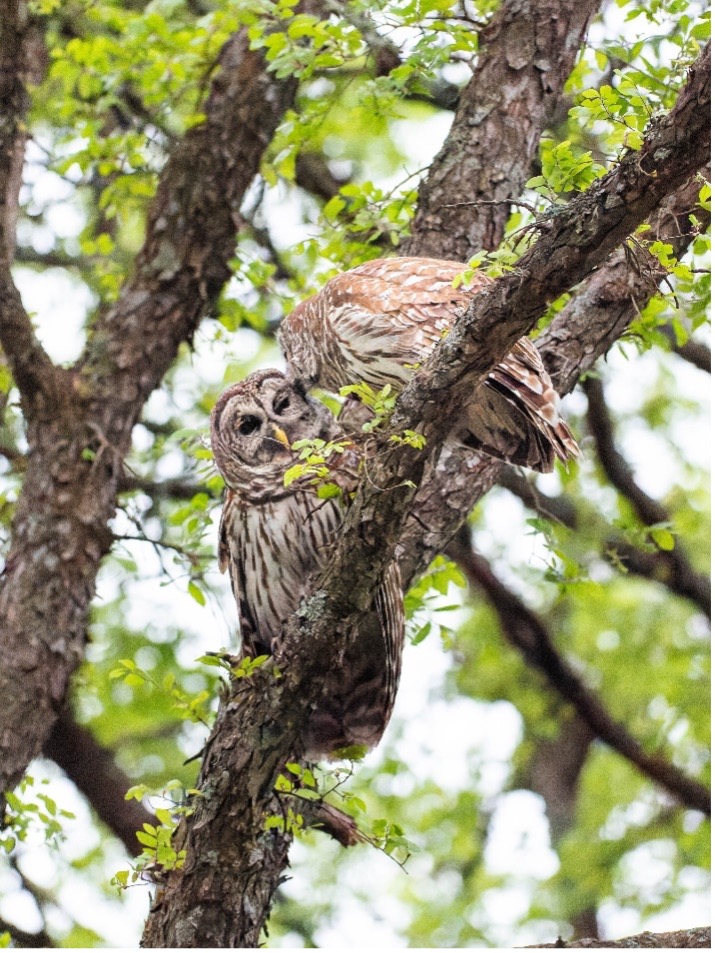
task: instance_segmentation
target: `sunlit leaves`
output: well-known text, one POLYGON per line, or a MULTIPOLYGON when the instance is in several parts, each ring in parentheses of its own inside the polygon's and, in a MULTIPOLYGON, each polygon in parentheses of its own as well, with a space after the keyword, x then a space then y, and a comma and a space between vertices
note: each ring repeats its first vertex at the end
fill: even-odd
POLYGON ((25 842, 33 833, 56 849, 64 837, 63 819, 72 819, 74 814, 58 805, 54 799, 36 787, 49 784, 47 779, 43 779, 36 785, 33 777, 26 774, 15 791, 5 791, 6 810, 3 833, 0 837, 0 849, 8 853, 12 852, 18 842, 25 842))

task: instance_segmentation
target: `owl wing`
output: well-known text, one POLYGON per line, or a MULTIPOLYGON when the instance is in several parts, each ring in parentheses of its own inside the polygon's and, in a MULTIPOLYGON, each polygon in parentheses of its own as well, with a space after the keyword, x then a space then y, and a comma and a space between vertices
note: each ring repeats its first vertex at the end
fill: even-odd
MULTIPOLYGON (((493 391, 500 393, 531 426, 530 430, 536 432, 534 442, 549 445, 561 461, 565 462, 571 457, 580 457, 579 448, 568 427, 559 414, 559 399, 537 349, 528 338, 521 338, 500 364, 493 369, 487 382, 493 391)), ((540 469, 536 461, 524 464, 540 469)), ((548 453, 541 458, 547 463, 548 453)))
POLYGON ((357 631, 351 632, 341 664, 324 676, 322 698, 311 715, 306 736, 306 754, 308 758, 318 757, 349 746, 359 745, 371 748, 378 744, 388 723, 394 706, 400 674, 404 636, 404 615, 400 575, 397 563, 393 562, 389 566, 368 611, 362 615, 357 631))
MULTIPOLYGON (((323 328, 327 346, 320 383, 332 390, 362 379, 377 388, 389 382, 401 387, 409 380, 416 366, 425 359, 467 306, 472 296, 469 289, 462 284, 455 288, 452 282, 466 270, 462 263, 416 258, 393 258, 372 261, 333 278, 318 296, 305 303, 316 309, 314 325, 323 328)), ((489 280, 479 274, 475 278, 478 284, 486 284, 489 280)))

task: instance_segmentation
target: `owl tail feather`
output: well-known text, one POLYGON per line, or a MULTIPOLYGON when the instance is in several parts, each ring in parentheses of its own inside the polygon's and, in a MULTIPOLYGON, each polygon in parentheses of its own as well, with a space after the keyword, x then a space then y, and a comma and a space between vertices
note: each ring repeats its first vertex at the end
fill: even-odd
POLYGON ((522 380, 509 374, 509 368, 502 364, 497 366, 479 391, 478 398, 465 411, 463 431, 460 438, 464 444, 515 465, 524 466, 540 472, 549 472, 553 470, 556 456, 566 463, 570 458, 580 456, 580 451, 567 425, 559 415, 556 392, 541 381, 537 392, 522 380))

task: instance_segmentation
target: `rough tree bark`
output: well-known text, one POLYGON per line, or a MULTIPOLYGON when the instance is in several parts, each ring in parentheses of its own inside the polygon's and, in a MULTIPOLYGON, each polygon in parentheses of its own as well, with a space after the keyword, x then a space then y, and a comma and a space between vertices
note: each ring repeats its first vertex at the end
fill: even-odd
MULTIPOLYGON (((539 948, 590 948, 594 949, 611 948, 655 948, 674 949, 697 948, 711 948, 711 931, 709 927, 696 928, 659 933, 646 932, 614 941, 604 941, 599 939, 589 938, 581 939, 569 942, 560 941, 552 944, 541 944, 539 948)), ((524 947, 527 949, 536 947, 524 947)))
MULTIPOLYGON (((283 676, 278 680, 266 667, 230 686, 206 749, 193 815, 180 825, 178 843, 188 851, 185 868, 169 872, 157 894, 142 942, 147 946, 172 946, 185 944, 252 947, 258 943, 260 925, 268 915, 272 889, 279 881, 287 854, 288 835, 264 832, 265 815, 276 811, 273 787, 282 764, 301 753, 295 744, 318 690, 323 672, 336 663, 352 618, 363 612, 397 542, 428 455, 391 450, 387 436, 377 439, 369 480, 362 482, 328 567, 317 582, 317 589, 286 627, 283 650, 276 659, 283 676), (244 884, 237 907, 236 882, 244 884)), ((709 160, 709 48, 696 63, 672 113, 653 126, 641 152, 629 154, 615 169, 549 221, 547 229, 514 271, 480 294, 401 395, 392 420, 393 430, 424 429, 430 450, 439 447, 451 408, 464 388, 475 386, 523 333, 531 329, 552 299, 578 282, 603 261, 657 206, 709 160)))

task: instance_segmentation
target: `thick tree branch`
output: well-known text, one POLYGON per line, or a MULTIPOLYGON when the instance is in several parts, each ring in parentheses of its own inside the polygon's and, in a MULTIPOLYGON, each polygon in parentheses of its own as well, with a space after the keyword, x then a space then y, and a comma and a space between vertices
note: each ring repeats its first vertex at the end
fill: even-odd
POLYGON ((414 426, 419 419, 429 422, 456 407, 465 392, 487 373, 494 361, 502 358, 524 332, 532 329, 550 303, 589 274, 667 197, 707 163, 710 149, 710 49, 709 45, 691 70, 690 76, 670 114, 653 123, 641 151, 628 153, 615 168, 543 225, 545 233, 518 262, 515 270, 476 295, 469 309, 410 382, 401 396, 393 424, 398 428, 414 426))
POLYGON ((559 654, 543 621, 495 576, 486 560, 472 550, 468 531, 454 539, 446 553, 458 563, 471 583, 485 593, 498 615, 504 636, 523 656, 528 664, 542 672, 553 689, 573 705, 576 711, 595 735, 628 760, 650 780, 663 787, 683 804, 710 816, 710 791, 703 785, 685 775, 665 758, 646 753, 640 743, 630 735, 626 727, 614 720, 597 697, 559 654))
POLYGON ((600 0, 577 3, 572 0, 505 0, 489 25, 480 32, 481 49, 478 67, 460 99, 451 131, 420 188, 419 208, 413 226, 413 236, 401 248, 402 253, 466 261, 480 249, 494 250, 499 244, 510 212, 509 201, 518 198, 531 172, 531 164, 541 135, 560 99, 565 81, 571 71, 590 19, 600 6, 600 0), (474 201, 490 200, 481 215, 474 216, 474 201))
MULTIPOLYGON (((621 247, 573 292, 571 299, 537 340, 539 350, 558 392, 563 395, 573 389, 582 374, 619 339, 653 294, 665 273, 650 255, 649 269, 632 267, 631 256, 621 247)), ((406 586, 423 571, 453 535, 467 514, 497 479, 503 467, 490 458, 480 458, 462 449, 457 448, 441 456, 438 463, 438 478, 426 481, 413 508, 414 518, 408 521, 400 541, 402 574, 406 586)), ((672 244, 675 256, 682 257, 693 238, 692 215, 705 226, 708 214, 698 205, 699 179, 694 176, 688 183, 668 197, 650 217, 650 232, 642 236, 642 240, 657 239, 672 244)))
MULTIPOLYGON (((655 292, 667 273, 652 256, 647 255, 647 267, 633 267, 632 256, 622 247, 606 261, 575 293, 538 340, 539 349, 557 390, 563 395, 571 391, 578 381, 624 332, 655 292)), ((672 244, 674 255, 679 258, 685 254, 699 228, 707 228, 710 214, 699 203, 700 176, 696 176, 665 199, 649 219, 650 230, 639 237, 641 242, 659 240, 672 244), (691 219, 695 219, 698 225, 693 226, 691 219)), ((709 166, 702 166, 701 175, 709 173, 709 166)), ((708 127, 707 138, 709 143, 710 132, 708 127)))
MULTIPOLYGON (((391 423, 396 431, 423 429, 430 447, 439 446, 451 419, 472 390, 525 332, 532 328, 549 303, 588 274, 670 193, 690 178, 709 158, 709 112, 710 60, 709 47, 699 59, 671 114, 654 125, 641 152, 628 154, 616 168, 551 219, 550 227, 520 260, 513 273, 503 276, 475 296, 469 308, 416 374, 400 396, 391 423)), ((362 485, 322 584, 329 595, 321 600, 332 626, 340 619, 346 607, 360 611, 395 544, 414 494, 408 485, 420 483, 426 455, 388 449, 369 475, 369 485, 362 485), (363 586, 352 585, 356 565, 366 570, 363 586)))

